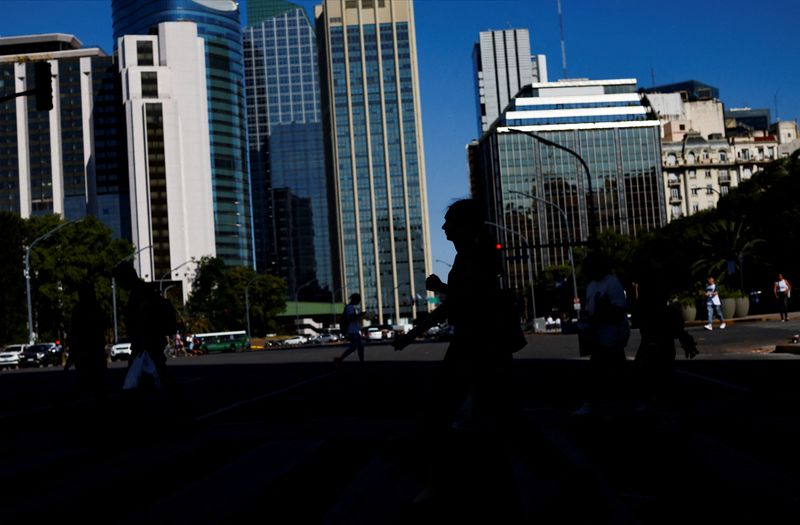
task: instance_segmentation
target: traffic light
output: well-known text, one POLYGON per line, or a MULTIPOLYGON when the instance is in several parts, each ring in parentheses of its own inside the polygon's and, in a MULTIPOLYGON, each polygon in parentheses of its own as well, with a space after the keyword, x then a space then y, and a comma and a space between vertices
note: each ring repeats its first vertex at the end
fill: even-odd
POLYGON ((495 246, 496 250, 498 250, 499 251, 503 249, 503 245, 499 242, 497 242, 495 246))
POLYGON ((51 75, 51 64, 46 61, 34 63, 35 83, 35 102, 37 111, 49 111, 53 109, 53 99, 51 75))

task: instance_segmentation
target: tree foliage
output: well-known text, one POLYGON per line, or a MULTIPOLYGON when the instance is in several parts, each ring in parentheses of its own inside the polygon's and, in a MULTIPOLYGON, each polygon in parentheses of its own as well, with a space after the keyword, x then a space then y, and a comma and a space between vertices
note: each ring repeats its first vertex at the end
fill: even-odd
POLYGON ((188 329, 193 332, 222 331, 246 329, 247 324, 245 294, 246 287, 249 299, 251 330, 253 334, 263 334, 275 330, 277 325, 275 318, 286 306, 287 285, 283 279, 267 274, 259 275, 249 268, 225 266, 221 258, 205 257, 200 260, 186 307, 189 321, 188 329))
MULTIPOLYGON (((112 319, 110 272, 115 263, 133 251, 131 244, 125 240, 112 238, 112 231, 96 218, 90 216, 63 228, 37 243, 29 254, 31 298, 34 327, 38 340, 63 339, 69 330, 68 321, 77 300, 78 285, 87 280, 94 281, 96 294, 100 305, 107 318, 106 328, 110 328, 112 319)), ((23 262, 26 246, 65 222, 57 215, 47 215, 23 220, 10 214, 1 214, 0 219, 0 239, 4 247, 0 262, 0 285, 2 296, 2 317, 0 321, 0 343, 27 341, 27 302, 23 262)))

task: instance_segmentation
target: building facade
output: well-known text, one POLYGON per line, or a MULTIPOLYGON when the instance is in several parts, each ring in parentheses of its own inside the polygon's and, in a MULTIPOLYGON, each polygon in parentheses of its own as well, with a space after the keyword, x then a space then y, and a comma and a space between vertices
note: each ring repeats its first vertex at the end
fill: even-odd
POLYGON ((590 203, 595 207, 597 230, 610 229, 633 237, 665 225, 659 124, 637 90, 636 79, 576 80, 533 84, 522 91, 478 142, 468 146, 472 195, 485 203, 487 214, 497 226, 497 233, 506 255, 508 286, 521 291, 528 285, 531 274, 552 265, 568 264, 568 243, 588 239, 590 232, 590 203), (588 164, 590 175, 586 173, 576 156, 519 132, 530 132, 574 151, 588 164))
POLYGON ((198 35, 205 41, 206 77, 210 138, 210 149, 214 202, 214 225, 216 252, 228 265, 253 267, 252 229, 245 112, 245 102, 240 17, 238 3, 231 1, 197 0, 112 0, 113 33, 115 41, 125 35, 143 35, 155 33, 159 22, 190 21, 196 23, 198 35))
POLYGON ((720 198, 768 164, 784 155, 781 145, 791 134, 791 127, 782 135, 777 127, 769 128, 769 110, 725 110, 716 87, 693 80, 648 89, 647 99, 662 124, 662 163, 667 201, 667 220, 672 220, 715 207, 720 198))
POLYGON ((84 48, 76 37, 64 34, 44 34, 0 38, 0 93, 7 94, 24 91, 34 86, 34 62, 47 60, 51 66, 53 98, 53 109, 48 112, 36 111, 33 99, 23 96, 0 105, 0 210, 17 214, 23 217, 54 213, 70 221, 91 213, 112 229, 115 237, 130 237, 130 222, 125 137, 119 78, 112 58, 98 48, 84 48))
POLYGON ((532 58, 529 33, 528 29, 510 29, 508 30, 479 32, 479 41, 474 44, 472 57, 478 122, 478 136, 485 132, 500 115, 511 100, 523 86, 536 82, 547 82, 546 63, 542 54, 532 58))
POLYGON ((413 2, 393 0, 326 0, 315 11, 321 59, 322 96, 329 166, 333 177, 338 246, 343 297, 355 292, 360 293, 366 311, 372 313, 373 321, 380 323, 414 318, 420 310, 427 310, 425 279, 431 270, 428 217, 413 2))
POLYGON ((283 0, 252 0, 247 4, 249 25, 244 29, 244 51, 255 246, 256 268, 284 278, 291 293, 299 289, 299 299, 330 301, 332 293, 340 287, 335 278, 332 244, 335 238, 335 222, 330 215, 329 199, 333 192, 325 172, 325 149, 322 127, 316 34, 304 9, 283 0))
POLYGON ((151 247, 138 253, 135 262, 139 275, 147 281, 178 281, 185 301, 191 288, 190 276, 195 268, 190 263, 203 257, 216 255, 213 216, 213 200, 204 42, 197 34, 197 26, 191 22, 171 22, 158 24, 156 35, 127 35, 119 39, 117 45, 119 70, 123 83, 123 103, 126 116, 133 244, 140 248, 151 247))

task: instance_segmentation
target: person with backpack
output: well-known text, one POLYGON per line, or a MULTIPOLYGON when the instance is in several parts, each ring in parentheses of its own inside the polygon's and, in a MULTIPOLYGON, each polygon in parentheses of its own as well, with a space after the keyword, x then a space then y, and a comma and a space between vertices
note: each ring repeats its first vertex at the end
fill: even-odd
POLYGON ((340 325, 343 333, 349 342, 348 347, 341 356, 335 358, 334 362, 340 366, 344 359, 354 352, 358 351, 358 357, 360 362, 364 362, 364 346, 360 330, 360 326, 364 313, 360 308, 361 298, 360 294, 355 293, 350 296, 349 301, 344 310, 341 316, 340 325))

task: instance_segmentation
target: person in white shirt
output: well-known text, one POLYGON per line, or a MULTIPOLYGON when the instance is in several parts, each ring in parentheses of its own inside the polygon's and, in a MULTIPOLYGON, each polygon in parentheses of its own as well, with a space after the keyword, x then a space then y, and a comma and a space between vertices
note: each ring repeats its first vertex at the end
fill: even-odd
POLYGON ((779 273, 777 280, 774 284, 774 293, 775 297, 778 301, 781 318, 781 321, 785 322, 788 321, 788 300, 790 296, 791 289, 791 285, 787 279, 785 279, 783 275, 779 273))
POLYGON ((716 315, 720 321, 720 329, 727 328, 721 307, 721 302, 714 277, 709 277, 707 286, 705 286, 707 313, 707 324, 703 327, 707 330, 713 330, 713 320, 716 315))

